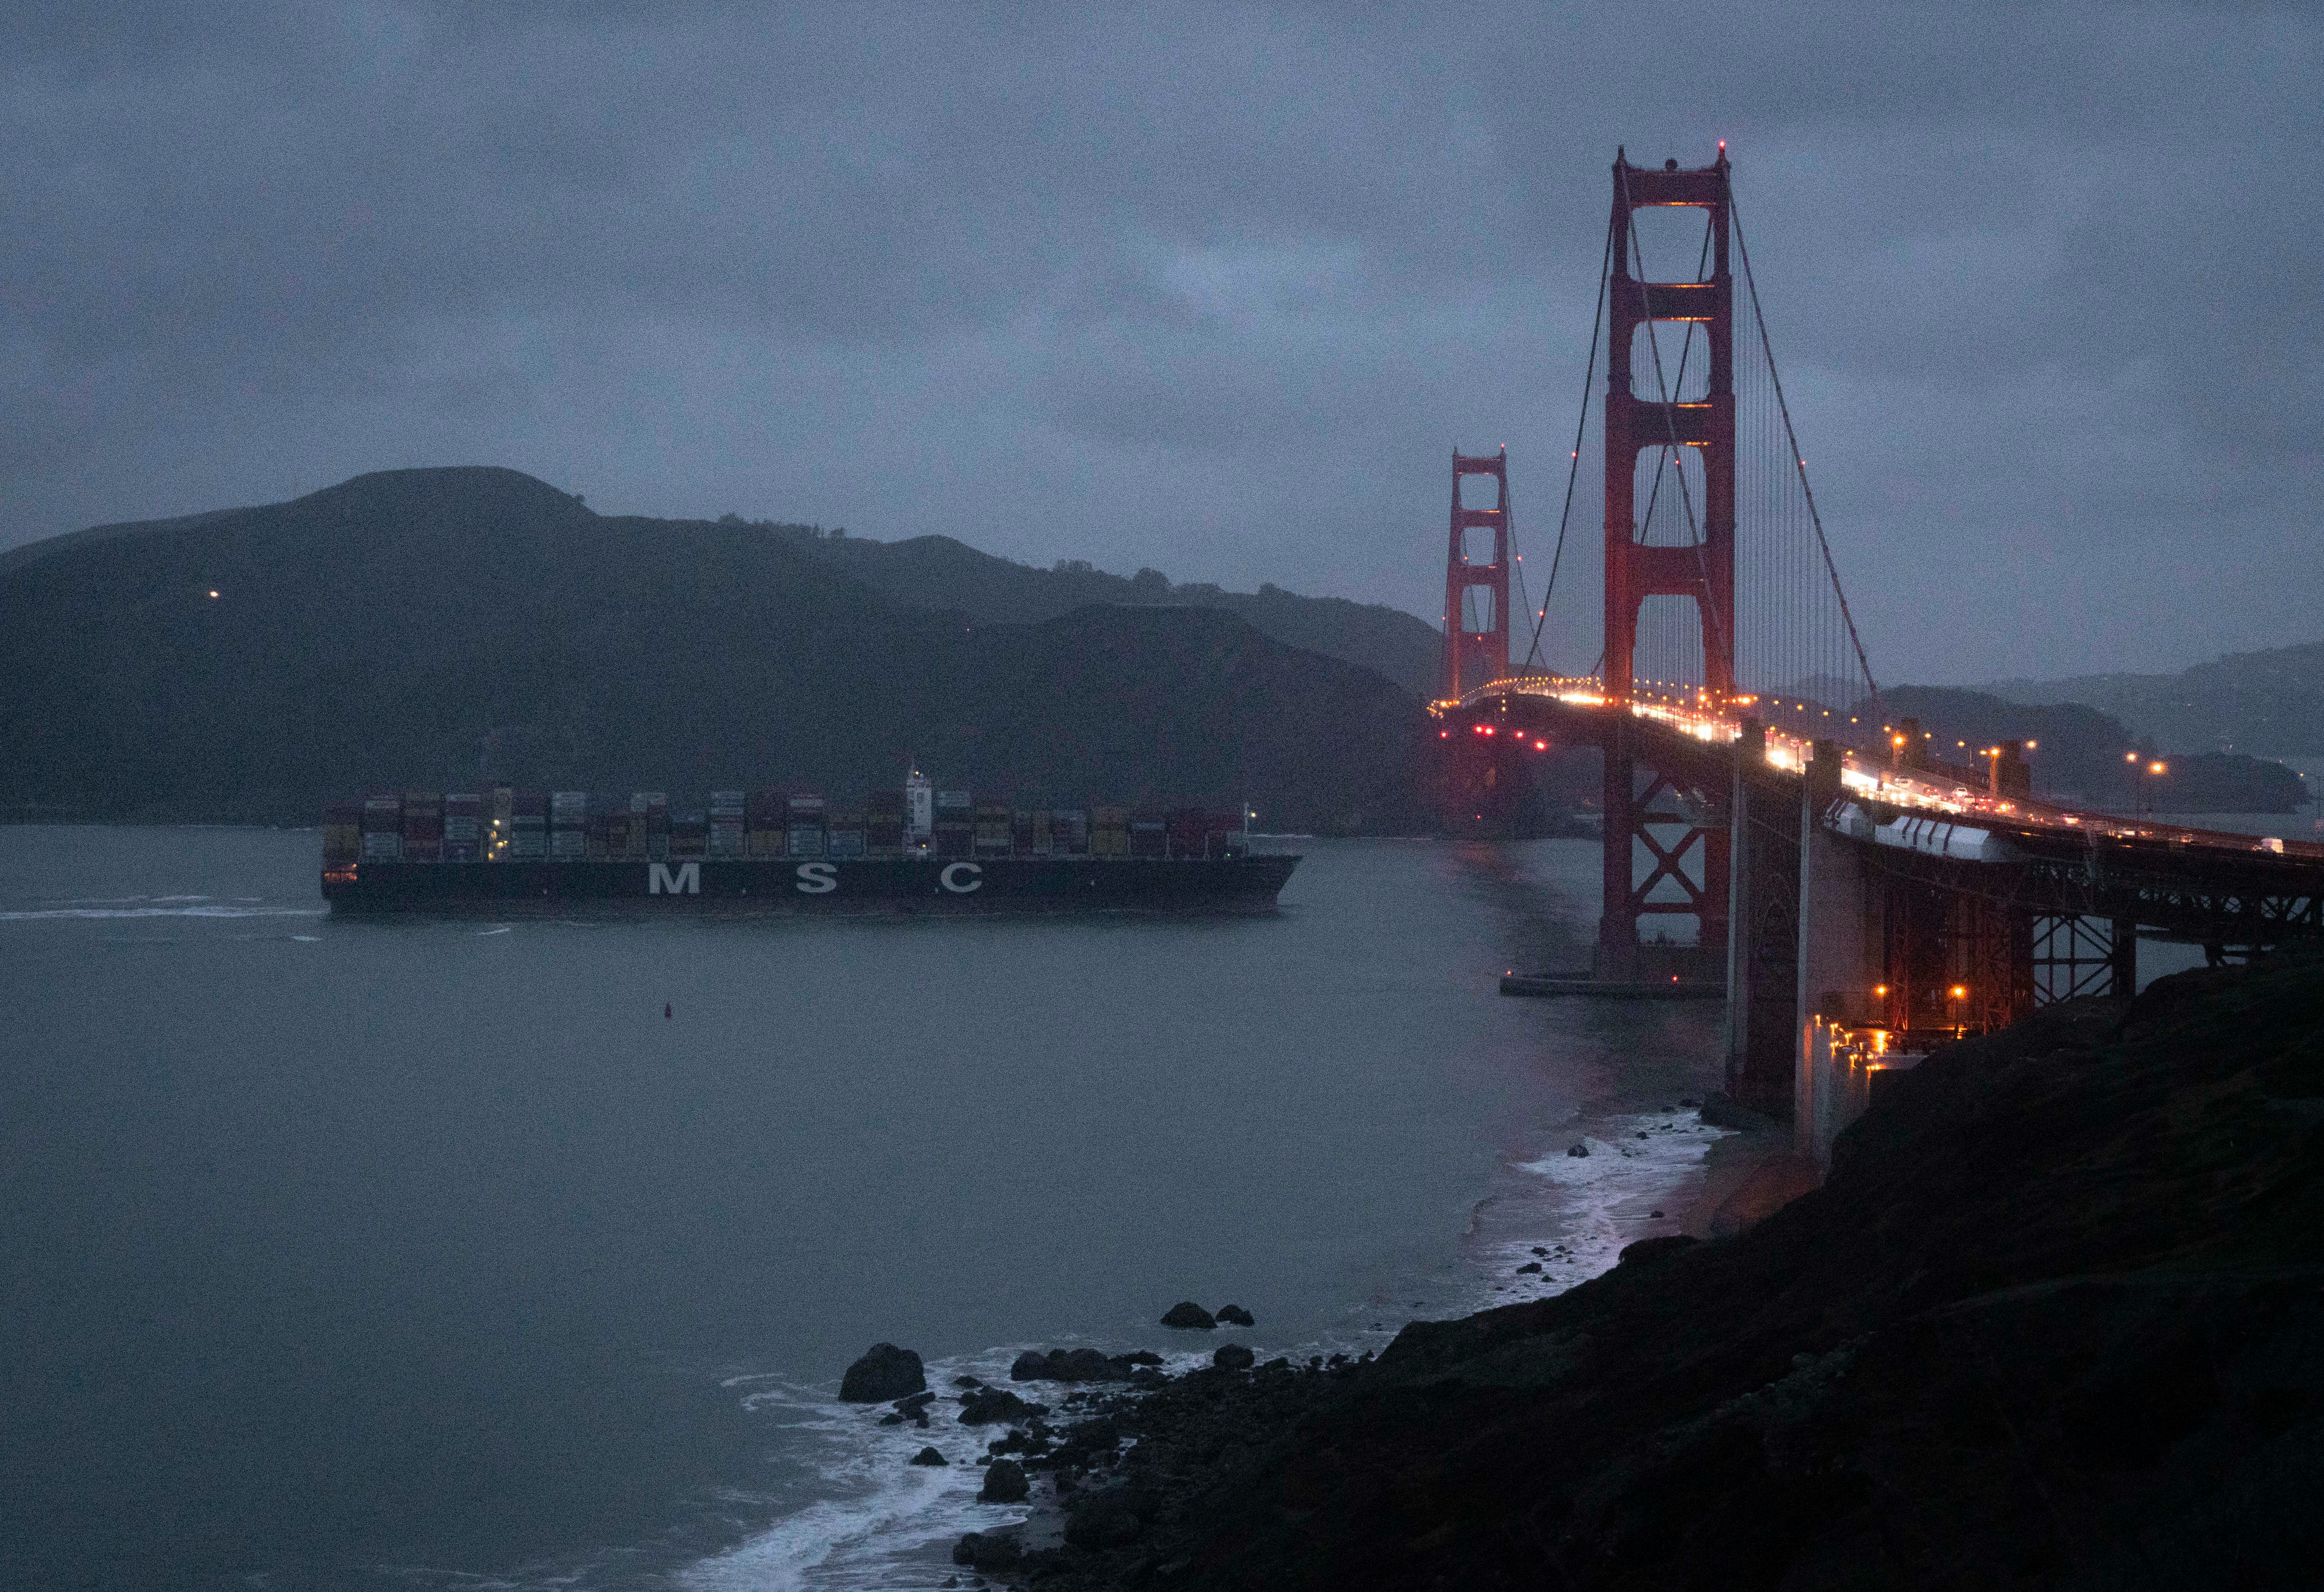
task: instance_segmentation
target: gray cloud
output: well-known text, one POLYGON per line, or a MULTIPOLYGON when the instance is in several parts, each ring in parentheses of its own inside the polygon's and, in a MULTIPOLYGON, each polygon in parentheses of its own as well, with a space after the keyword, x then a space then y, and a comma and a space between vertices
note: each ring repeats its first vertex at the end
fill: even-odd
MULTIPOLYGON (((2316 319, 2320 22, 2296 6, 1711 7, 1365 15, 1338 8, 512 7, 154 7, 66 22, 28 6, 5 27, 5 190, 0 192, 0 546, 90 523, 270 499, 364 469, 436 461, 512 463, 620 510, 806 517, 886 536, 944 531, 1010 555, 1345 594, 1434 612, 1447 449, 1509 443, 1536 569, 1570 447, 1614 146, 1694 162, 1729 137, 1772 332, 1877 667, 1923 679, 2183 662, 2224 648, 2314 639, 2324 325, 2316 319)), ((1554 615, 1569 662, 1587 662, 1595 620, 1582 599, 1554 615)), ((1595 569, 1586 520, 1574 557, 1577 600, 1595 569)))

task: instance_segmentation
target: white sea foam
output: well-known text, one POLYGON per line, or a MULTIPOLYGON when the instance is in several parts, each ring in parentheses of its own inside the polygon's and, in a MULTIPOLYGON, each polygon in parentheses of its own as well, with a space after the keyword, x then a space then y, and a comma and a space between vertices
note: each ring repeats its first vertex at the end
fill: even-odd
MULTIPOLYGON (((887 1407, 842 1404, 829 1392, 774 1375, 740 1375, 722 1384, 784 1430, 783 1455, 803 1467, 796 1492, 811 1499, 734 1548, 688 1566, 676 1580, 698 1592, 918 1592, 971 1578, 948 1559, 961 1534, 1025 1522, 1028 1508, 978 1504, 984 1445, 1005 1428, 956 1425, 954 1377, 965 1374, 1003 1387, 1020 1344, 927 1365, 928 1385, 938 1393, 931 1430, 877 1424, 887 1407), (932 1443, 952 1461, 946 1468, 911 1467, 910 1456, 932 1443)), ((1678 1225, 1650 1218, 1655 1208, 1674 1216, 1690 1197, 1711 1143, 1725 1134, 1689 1111, 1609 1116, 1560 1140, 1558 1152, 1509 1168, 1521 1180, 1514 1200, 1492 1223, 1493 1236, 1474 1235, 1443 1315, 1557 1293, 1612 1266, 1623 1244, 1678 1225), (1537 1257, 1544 1272, 1519 1275, 1514 1268, 1537 1257), (1562 1146, 1579 1141, 1591 1152, 1572 1157, 1562 1146)), ((1349 1329, 1290 1349, 1293 1357, 1379 1348, 1407 1318, 1382 1297, 1359 1314, 1380 1316, 1380 1330, 1349 1329)), ((1045 1383, 1014 1385, 1019 1394, 1051 1405, 1053 1421, 1070 1419, 1060 1404, 1068 1387, 1045 1383)), ((1206 1334, 1201 1349, 1167 1355, 1165 1369, 1175 1375, 1208 1363, 1212 1343, 1206 1334)))
POLYGON ((1624 1245, 1644 1237, 1677 1233, 1679 1210, 1692 1196, 1711 1146, 1729 1132, 1705 1124, 1693 1109, 1672 1113, 1642 1113, 1606 1118, 1567 1142, 1585 1147, 1586 1156, 1574 1156, 1569 1148, 1516 1166, 1515 1171, 1542 1180, 1545 1211, 1554 1223, 1538 1235, 1499 1239, 1478 1257, 1498 1280, 1521 1296, 1555 1293, 1609 1269, 1624 1245), (1537 1278, 1516 1275, 1514 1267, 1538 1259, 1544 1269, 1537 1278))
MULTIPOLYGON (((0 912, 0 921, 31 921, 61 920, 105 920, 178 917, 230 919, 261 917, 318 917, 327 915, 328 908, 208 905, 151 905, 141 907, 72 907, 0 912)), ((154 898, 157 902, 171 901, 206 901, 209 898, 154 898)))
MULTIPOLYGON (((887 1406, 840 1403, 826 1387, 807 1387, 776 1376, 738 1376, 723 1384, 742 1393, 743 1407, 770 1418, 792 1436, 788 1457, 808 1468, 808 1489, 824 1495, 728 1550, 694 1564, 678 1576, 678 1585, 706 1592, 748 1588, 752 1592, 894 1592, 936 1587, 961 1571, 950 1562, 950 1548, 964 1533, 1024 1522, 1028 1506, 979 1504, 985 1445, 1006 1428, 956 1424, 954 1378, 965 1374, 1006 1388, 1009 1365, 1027 1345, 927 1364, 928 1387, 937 1393, 930 1429, 878 1424, 887 1406), (948 1467, 914 1467, 910 1457, 931 1444, 947 1456, 948 1467)), ((1042 1384, 1013 1390, 1058 1412, 1060 1385, 1042 1384)))

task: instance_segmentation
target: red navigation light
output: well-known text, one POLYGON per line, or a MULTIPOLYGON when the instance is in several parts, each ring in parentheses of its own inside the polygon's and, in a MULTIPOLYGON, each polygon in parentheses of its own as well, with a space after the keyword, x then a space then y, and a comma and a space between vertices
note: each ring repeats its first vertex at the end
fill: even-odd
POLYGON ((1537 739, 1535 743, 1535 746, 1536 750, 1545 750, 1546 745, 1545 741, 1537 739))

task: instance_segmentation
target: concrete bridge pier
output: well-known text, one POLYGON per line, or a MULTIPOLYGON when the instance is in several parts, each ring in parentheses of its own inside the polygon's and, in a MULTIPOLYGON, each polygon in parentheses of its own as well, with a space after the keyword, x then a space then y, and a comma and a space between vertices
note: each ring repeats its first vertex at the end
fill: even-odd
POLYGON ((1885 985, 1885 889, 1867 851, 1826 827, 1826 813, 1841 798, 1840 750, 1830 741, 1816 744, 1816 757, 1798 781, 1768 777, 1763 727, 1748 720, 1736 750, 1730 801, 1729 900, 1737 930, 1729 941, 1728 1092, 1745 1106, 1796 1125, 1810 1135, 1848 1109, 1817 1081, 1831 1069, 1815 1065, 1818 1046, 1830 1051, 1829 1020, 1870 1016, 1854 1010, 1885 985))

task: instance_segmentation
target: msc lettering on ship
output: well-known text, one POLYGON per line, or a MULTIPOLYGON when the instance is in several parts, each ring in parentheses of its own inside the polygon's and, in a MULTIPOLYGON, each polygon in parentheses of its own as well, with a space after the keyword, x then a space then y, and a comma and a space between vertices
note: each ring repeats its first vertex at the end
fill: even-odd
POLYGON ((698 862, 689 861, 678 865, 674 875, 668 864, 658 862, 650 864, 649 893, 657 895, 666 893, 698 894, 700 891, 700 866, 698 862))

